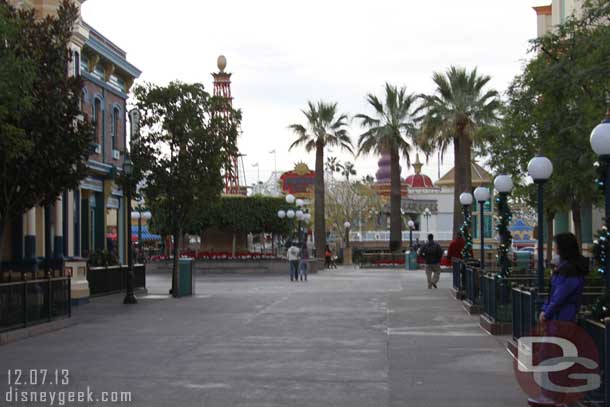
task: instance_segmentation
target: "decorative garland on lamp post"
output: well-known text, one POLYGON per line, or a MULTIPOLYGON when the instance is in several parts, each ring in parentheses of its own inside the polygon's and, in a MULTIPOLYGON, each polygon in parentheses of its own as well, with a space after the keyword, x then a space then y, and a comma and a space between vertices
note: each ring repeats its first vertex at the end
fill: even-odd
POLYGON ((496 200, 498 214, 497 218, 496 229, 500 238, 500 243, 497 250, 497 256, 498 264, 501 268, 501 272, 503 276, 509 275, 511 271, 511 266, 508 257, 509 250, 512 244, 512 235, 508 228, 512 220, 512 213, 509 205, 508 204, 508 193, 499 193, 496 200))
POLYGON ((473 239, 472 235, 470 231, 472 223, 472 217, 469 206, 463 205, 462 209, 463 213, 464 222, 460 227, 460 231, 462 235, 465 240, 465 245, 462 251, 462 256, 465 261, 473 259, 473 239))

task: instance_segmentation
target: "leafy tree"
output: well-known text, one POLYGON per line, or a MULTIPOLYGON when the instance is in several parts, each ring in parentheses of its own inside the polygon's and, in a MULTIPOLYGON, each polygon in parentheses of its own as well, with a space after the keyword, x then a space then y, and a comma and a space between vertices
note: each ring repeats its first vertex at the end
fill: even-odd
POLYGON ((153 212, 153 219, 157 218, 163 222, 162 229, 170 233, 174 240, 174 259, 172 287, 176 286, 180 238, 187 229, 193 225, 195 213, 214 204, 219 198, 224 185, 221 170, 235 151, 235 146, 241 114, 231 108, 227 100, 210 96, 199 83, 191 84, 172 82, 166 87, 148 84, 135 88, 136 106, 141 113, 140 124, 144 130, 138 138, 131 142, 135 168, 145 181, 142 191, 153 212), (217 112, 229 112, 228 116, 217 112))
POLYGON ((31 207, 53 203, 62 191, 77 187, 78 183, 86 174, 86 161, 89 155, 93 132, 88 120, 83 120, 78 106, 83 84, 80 77, 68 77, 71 56, 68 48, 74 23, 78 17, 78 9, 67 0, 62 3, 56 16, 38 20, 31 10, 17 10, 9 5, 6 0, 0 0, 0 192, 0 253, 4 243, 3 232, 7 225, 31 207))
POLYGON ((391 172, 390 215, 391 219, 390 230, 390 250, 395 251, 400 250, 402 245, 401 185, 400 155, 405 156, 409 166, 410 164, 409 154, 411 147, 410 140, 414 140, 416 136, 416 127, 414 123, 414 105, 417 98, 416 94, 408 94, 405 87, 398 88, 386 82, 385 89, 385 97, 383 101, 373 94, 367 95, 367 100, 374 112, 374 117, 363 114, 359 114, 354 117, 360 121, 362 127, 369 129, 361 135, 358 142, 359 154, 389 154, 391 161, 391 172))
POLYGON ((441 155, 445 154, 450 145, 453 145, 454 153, 455 170, 453 231, 455 235, 463 221, 459 197, 461 193, 472 190, 471 157, 473 143, 480 143, 493 126, 497 125, 500 102, 497 91, 485 89, 491 78, 485 75, 480 77, 476 68, 469 72, 463 68, 458 68, 451 66, 445 74, 437 72, 433 74, 433 80, 436 86, 436 92, 430 95, 422 95, 423 101, 421 108, 425 115, 421 117, 421 133, 419 141, 426 152, 436 149, 440 150, 441 155))
POLYGON ((352 182, 346 180, 344 181, 337 181, 328 186, 326 193, 326 224, 328 229, 337 231, 340 237, 345 237, 345 232, 344 221, 348 221, 354 226, 361 222, 364 224, 369 220, 369 213, 379 213, 382 209, 383 205, 379 196, 371 186, 361 182, 352 182))
MULTIPOLYGON (((536 54, 509 88, 507 105, 502 131, 489 146, 492 167, 524 176, 529 159, 539 152, 550 158, 554 166, 553 175, 545 187, 545 205, 549 219, 557 212, 571 210, 577 239, 582 243, 580 207, 600 202, 601 195, 594 187, 596 172, 593 164, 596 159, 590 147, 588 138, 591 131, 603 117, 607 107, 606 98, 610 89, 610 65, 607 60, 610 53, 610 28, 607 23, 610 12, 610 2, 604 1, 585 2, 582 18, 571 17, 547 35, 534 41, 531 50, 536 54)), ((531 188, 525 186, 516 190, 531 203, 535 205, 535 197, 531 188)))
POLYGON ((308 101, 308 109, 303 111, 307 121, 305 125, 293 124, 288 127, 297 135, 297 139, 291 144, 290 149, 303 145, 308 152, 315 150, 316 154, 315 168, 314 207, 315 244, 317 257, 325 252, 326 239, 325 216, 325 192, 324 169, 324 148, 337 146, 353 153, 352 143, 347 131, 347 115, 337 113, 337 103, 326 103, 321 101, 316 104, 308 101))

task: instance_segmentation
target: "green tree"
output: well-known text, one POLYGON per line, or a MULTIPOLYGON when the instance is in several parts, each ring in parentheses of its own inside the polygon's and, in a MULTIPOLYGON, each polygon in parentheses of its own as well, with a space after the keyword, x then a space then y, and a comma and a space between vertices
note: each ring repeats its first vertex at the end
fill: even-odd
POLYGON ((391 161, 391 170, 390 215, 391 219, 390 228, 390 250, 395 251, 400 250, 402 246, 401 184, 400 155, 404 156, 410 166, 409 154, 411 147, 411 142, 416 136, 416 127, 414 121, 415 102, 418 97, 414 94, 408 94, 405 87, 398 88, 386 82, 384 99, 383 101, 373 94, 367 94, 367 100, 374 112, 374 117, 364 114, 359 114, 354 117, 360 121, 361 126, 369 130, 359 136, 358 145, 359 149, 358 154, 389 154, 391 161))
POLYGON ((68 48, 74 23, 78 17, 78 9, 68 1, 64 1, 58 10, 57 16, 38 20, 33 11, 17 10, 9 5, 6 0, 0 0, 0 192, 0 253, 4 243, 3 232, 8 224, 33 206, 53 203, 62 191, 77 187, 78 183, 86 174, 86 161, 89 155, 93 133, 88 121, 81 116, 79 100, 83 84, 80 77, 68 77, 71 56, 68 48))
POLYGON ((437 148, 443 156, 449 147, 453 144, 455 168, 453 226, 453 234, 457 232, 463 220, 459 199, 460 193, 472 190, 471 157, 473 143, 481 143, 484 137, 498 122, 498 111, 501 106, 497 91, 485 89, 491 78, 485 75, 480 77, 476 68, 469 72, 465 69, 451 66, 446 73, 433 73, 433 80, 436 86, 435 92, 430 95, 422 95, 423 102, 421 108, 424 114, 421 118, 421 133, 419 142, 426 153, 437 148))
MULTIPOLYGON (((607 107, 607 96, 610 90, 610 65, 607 60, 610 53, 610 26, 598 23, 610 16, 610 2, 605 1, 585 2, 581 18, 571 17, 545 36, 534 41, 531 49, 535 55, 510 85, 501 134, 495 136, 488 149, 492 167, 500 170, 522 175, 526 173, 528 161, 539 152, 550 158, 554 166, 553 175, 545 187, 545 206, 549 221, 556 212, 571 211, 577 239, 582 243, 581 228, 581 207, 598 203, 602 195, 593 187, 596 174, 593 164, 596 159, 588 141, 590 132, 603 117, 607 107)), ((535 204, 535 197, 528 185, 516 189, 530 204, 535 204)))
POLYGON ((297 135, 297 139, 291 144, 290 149, 299 146, 304 146, 307 152, 315 151, 316 155, 315 166, 314 207, 314 220, 316 253, 318 257, 324 253, 326 242, 325 213, 324 148, 329 147, 339 147, 353 153, 353 146, 347 130, 347 115, 338 113, 336 103, 326 103, 321 101, 316 104, 308 101, 308 109, 303 111, 307 121, 305 125, 293 124, 288 127, 297 135))
POLYGON ((176 286, 180 239, 188 228, 192 227, 196 212, 212 205, 219 199, 223 186, 222 168, 234 153, 241 113, 232 109, 227 100, 210 96, 199 83, 191 84, 172 82, 164 87, 151 84, 139 86, 135 89, 136 107, 141 113, 140 123, 143 130, 138 138, 132 140, 132 149, 135 167, 138 173, 145 181, 142 191, 153 212, 153 219, 157 218, 166 223, 155 226, 170 233, 174 240, 174 259, 172 287, 176 286), (230 112, 226 116, 216 112, 230 112))

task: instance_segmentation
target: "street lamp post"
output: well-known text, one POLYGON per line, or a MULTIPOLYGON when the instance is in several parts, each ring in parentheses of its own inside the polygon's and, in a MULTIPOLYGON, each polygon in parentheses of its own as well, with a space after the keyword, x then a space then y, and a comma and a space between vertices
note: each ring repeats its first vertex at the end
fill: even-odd
POLYGON ((544 289, 544 255, 543 251, 544 247, 544 231, 543 222, 544 218, 543 195, 543 187, 553 173, 553 166, 550 160, 544 156, 538 155, 530 160, 528 164, 528 174, 538 186, 538 250, 537 273, 537 287, 540 294, 544 289))
POLYGON ((346 248, 349 248, 350 246, 349 238, 349 234, 351 226, 351 223, 348 221, 347 220, 344 224, 345 231, 346 237, 346 248))
MULTIPOLYGON (((494 181, 494 187, 499 193, 499 207, 501 212, 504 208, 508 208, 507 198, 513 188, 513 183, 511 175, 498 175, 494 181)), ((506 229, 500 231, 500 238, 499 259, 502 275, 505 276, 508 274, 508 261, 509 263, 508 255, 510 236, 510 232, 506 229)))
MULTIPOLYGON (((598 155, 602 165, 604 166, 605 174, 603 185, 604 189, 605 205, 605 224, 606 228, 610 228, 610 187, 608 184, 610 181, 610 110, 609 108, 606 118, 598 125, 594 129, 591 134, 590 139, 591 146, 594 152, 598 155)), ((604 276, 606 280, 606 284, 610 287, 610 261, 606 260, 605 265, 604 276)), ((606 252, 606 257, 609 255, 606 252)))
POLYGON ((423 215, 425 217, 426 221, 426 232, 429 233, 429 218, 431 217, 431 213, 430 209, 426 207, 424 210, 423 215))
POLYGON ((126 222, 128 262, 128 269, 126 274, 125 272, 125 278, 126 294, 123 303, 126 304, 136 304, 137 300, 134 293, 134 282, 133 259, 132 239, 131 230, 131 195, 132 197, 131 185, 133 173, 133 164, 128 153, 126 153, 123 165, 123 170, 127 179, 126 186, 127 184, 126 193, 127 209, 126 213, 128 217, 126 222))
POLYGON ((490 199, 490 192, 488 188, 480 186, 476 188, 474 192, 474 196, 476 200, 479 204, 480 224, 480 262, 481 262, 480 266, 481 270, 485 270, 485 258, 484 235, 485 230, 484 225, 484 208, 485 202, 490 199))
POLYGON ((459 199, 463 207, 464 224, 463 227, 464 227, 463 232, 466 243, 465 249, 462 253, 464 260, 468 260, 472 258, 471 235, 470 228, 471 230, 471 215, 470 208, 473 203, 474 199, 470 192, 465 192, 460 195, 459 199))
POLYGON ((413 231, 415 224, 413 220, 409 220, 407 223, 407 225, 409 229, 409 245, 411 251, 413 248, 413 231))

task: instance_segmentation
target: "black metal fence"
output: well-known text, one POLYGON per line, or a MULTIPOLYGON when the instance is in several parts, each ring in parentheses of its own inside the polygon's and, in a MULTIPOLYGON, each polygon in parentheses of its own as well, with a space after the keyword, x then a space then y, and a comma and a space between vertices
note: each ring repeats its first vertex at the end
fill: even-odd
MULTIPOLYGON (((87 274, 87 278, 91 295, 93 296, 117 293, 125 290, 126 282, 126 274, 128 271, 128 266, 112 266, 108 267, 89 267, 87 274)), ((134 280, 135 288, 146 288, 145 264, 138 264, 134 266, 134 280)))
POLYGON ((483 313, 493 322, 507 323, 512 321, 511 304, 511 285, 510 281, 495 274, 487 274, 480 277, 480 282, 481 304, 483 313))
POLYGON ((463 266, 463 262, 461 260, 457 259, 452 259, 453 282, 453 288, 454 290, 459 292, 463 290, 462 281, 462 275, 461 270, 463 266))
POLYGON ((37 324, 71 316, 70 277, 58 277, 0 283, 0 332, 23 328, 37 324))
POLYGON ((601 406, 610 406, 610 375, 607 369, 610 368, 610 322, 604 323, 591 320, 580 320, 579 323, 587 332, 595 342, 599 356, 600 370, 602 377, 601 386, 598 390, 591 391, 586 394, 586 398, 590 405, 601 406))
POLYGON ((537 293, 535 289, 530 288, 512 287, 512 335, 515 340, 523 336, 531 333, 536 325, 537 321, 536 314, 536 303, 537 293))
POLYGON ((465 299, 473 305, 479 304, 480 300, 479 298, 480 294, 479 287, 479 269, 471 266, 466 266, 464 271, 465 285, 465 299))

